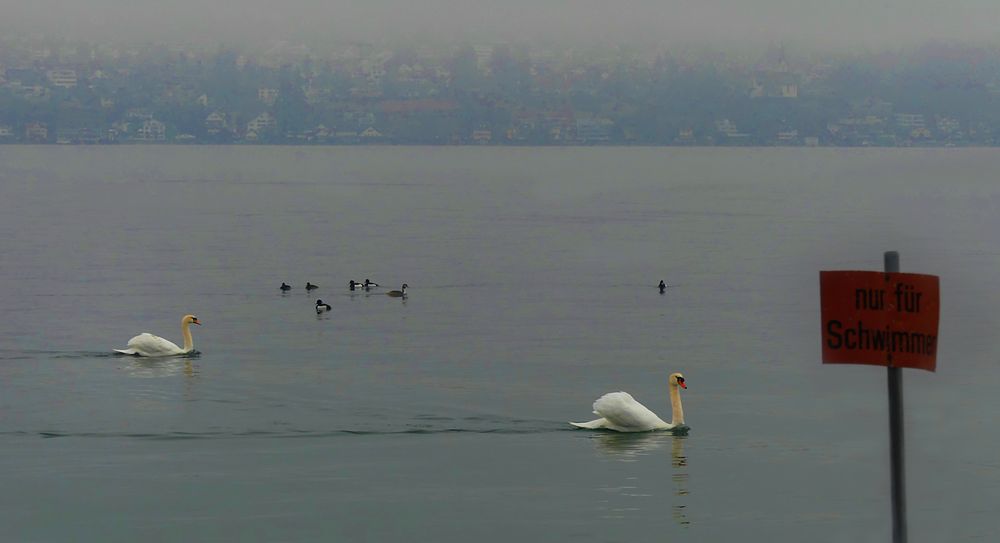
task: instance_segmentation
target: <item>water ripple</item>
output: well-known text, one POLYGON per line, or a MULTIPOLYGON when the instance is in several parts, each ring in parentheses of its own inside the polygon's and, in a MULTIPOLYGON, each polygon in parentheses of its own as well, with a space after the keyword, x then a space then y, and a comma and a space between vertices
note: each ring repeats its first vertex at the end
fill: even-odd
POLYGON ((65 351, 43 350, 24 350, 0 349, 0 360, 16 360, 37 359, 41 358, 50 359, 80 359, 103 358, 110 358, 123 355, 110 351, 65 351))
MULTIPOLYGON (((457 425, 451 426, 410 425, 402 428, 355 428, 324 430, 294 429, 280 431, 251 429, 231 431, 201 431, 189 432, 177 431, 155 432, 80 432, 49 430, 41 431, 14 431, 0 432, 0 436, 39 437, 44 438, 117 438, 147 440, 193 440, 198 439, 285 438, 305 439, 364 436, 464 434, 540 434, 577 431, 575 429, 556 422, 536 421, 531 425, 517 424, 529 421, 510 420, 510 424, 490 427, 461 426, 457 425)), ((464 420, 476 420, 478 417, 470 417, 464 420)))

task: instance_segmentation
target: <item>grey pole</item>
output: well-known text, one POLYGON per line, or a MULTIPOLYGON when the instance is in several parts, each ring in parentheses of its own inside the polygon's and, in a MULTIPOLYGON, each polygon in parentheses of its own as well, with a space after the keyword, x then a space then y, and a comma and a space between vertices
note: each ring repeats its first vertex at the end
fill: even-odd
MULTIPOLYGON (((890 431, 890 458, 892 517, 892 543, 907 543, 905 484, 903 410, 902 374, 901 368, 893 367, 891 353, 889 353, 888 380, 889 413, 890 431)), ((899 273, 899 253, 894 251, 884 252, 884 272, 889 273, 899 273)))

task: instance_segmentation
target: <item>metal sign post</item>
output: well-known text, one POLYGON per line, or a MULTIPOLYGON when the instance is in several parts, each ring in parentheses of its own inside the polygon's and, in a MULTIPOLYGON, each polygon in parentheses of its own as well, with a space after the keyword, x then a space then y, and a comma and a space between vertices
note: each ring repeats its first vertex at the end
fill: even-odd
MULTIPOLYGON (((890 364, 887 368, 887 375, 889 406, 890 454, 892 522, 893 543, 906 543, 907 539, 904 449, 902 370, 898 367, 894 367, 890 364)), ((884 272, 889 273, 899 273, 899 253, 894 251, 884 253, 884 272)))
POLYGON ((899 253, 891 251, 884 254, 884 271, 820 271, 823 364, 862 364, 886 366, 889 404, 890 462, 893 543, 907 542, 905 491, 902 368, 913 368, 935 372, 940 298, 938 276, 899 273, 899 253))

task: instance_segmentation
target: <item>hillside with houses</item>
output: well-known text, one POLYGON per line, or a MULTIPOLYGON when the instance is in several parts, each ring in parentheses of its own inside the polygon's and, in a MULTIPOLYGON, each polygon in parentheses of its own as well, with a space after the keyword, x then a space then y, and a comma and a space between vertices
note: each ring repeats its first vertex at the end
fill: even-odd
POLYGON ((1000 132, 1000 55, 996 50, 941 43, 906 52, 845 56, 800 55, 777 46, 750 60, 712 53, 695 54, 613 48, 557 49, 505 44, 460 44, 439 47, 397 46, 351 43, 324 52, 301 45, 282 43, 258 52, 219 47, 209 51, 162 45, 122 46, 8 37, 0 39, 0 143, 63 144, 112 144, 137 143, 224 144, 641 145, 871 146, 994 145, 1000 132))

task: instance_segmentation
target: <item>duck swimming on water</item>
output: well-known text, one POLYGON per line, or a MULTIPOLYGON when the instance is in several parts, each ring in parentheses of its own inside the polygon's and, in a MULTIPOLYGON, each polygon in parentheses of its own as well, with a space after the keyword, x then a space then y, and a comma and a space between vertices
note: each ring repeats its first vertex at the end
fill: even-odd
POLYGON ((663 280, 662 279, 659 283, 658 287, 660 294, 664 293, 667 287, 667 286, 663 280))
POLYGON ((324 303, 321 299, 317 299, 315 308, 317 314, 323 313, 331 310, 331 305, 324 303))
POLYGON ((317 285, 311 284, 308 280, 305 288, 307 289, 305 290, 311 290, 316 289, 319 287, 317 285))
POLYGON ((291 289, 291 286, 286 284, 287 283, 282 282, 281 286, 278 288, 283 291, 287 291, 291 289))
POLYGON ((406 295, 405 291, 408 287, 407 283, 403 283, 400 290, 391 290, 387 292, 386 291, 386 295, 393 297, 405 297, 406 295))

